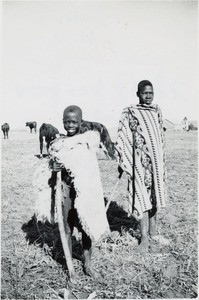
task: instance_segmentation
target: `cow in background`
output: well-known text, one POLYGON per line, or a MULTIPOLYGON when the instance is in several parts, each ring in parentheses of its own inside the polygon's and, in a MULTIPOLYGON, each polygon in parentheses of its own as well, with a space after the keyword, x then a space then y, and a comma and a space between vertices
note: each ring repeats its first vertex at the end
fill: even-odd
POLYGON ((109 156, 109 158, 115 159, 115 155, 114 144, 111 139, 107 129, 105 126, 99 123, 82 120, 82 122, 80 128, 80 133, 83 133, 89 130, 94 131, 98 131, 100 135, 100 145, 103 150, 104 150, 105 154, 109 156))
POLYGON ((43 144, 44 140, 46 143, 46 145, 47 153, 51 142, 52 141, 56 138, 60 136, 59 133, 58 129, 53 126, 50 124, 43 123, 40 128, 39 131, 40 150, 40 156, 42 159, 43 155, 42 156, 43 148, 43 144))
POLYGON ((8 137, 8 133, 10 129, 9 124, 8 123, 4 123, 1 127, 2 130, 4 135, 4 139, 8 138, 6 139, 10 138, 8 137))
POLYGON ((30 129, 30 133, 32 133, 32 130, 33 128, 36 134, 37 128, 37 124, 34 120, 33 122, 26 122, 26 127, 27 125, 30 129))

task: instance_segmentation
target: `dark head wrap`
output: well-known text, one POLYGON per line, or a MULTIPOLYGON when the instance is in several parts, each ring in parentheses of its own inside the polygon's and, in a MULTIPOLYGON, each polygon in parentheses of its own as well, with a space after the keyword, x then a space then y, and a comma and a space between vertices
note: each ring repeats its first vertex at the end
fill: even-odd
POLYGON ((75 105, 71 105, 67 107, 66 108, 64 111, 63 116, 63 120, 67 114, 73 112, 71 113, 76 113, 81 120, 82 118, 82 112, 81 108, 75 105))

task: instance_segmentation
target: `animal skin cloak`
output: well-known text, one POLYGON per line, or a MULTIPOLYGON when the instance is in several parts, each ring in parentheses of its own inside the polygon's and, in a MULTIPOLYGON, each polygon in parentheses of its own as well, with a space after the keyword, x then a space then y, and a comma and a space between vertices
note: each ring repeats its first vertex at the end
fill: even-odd
POLYGON ((118 161, 120 166, 128 175, 128 184, 129 200, 130 204, 129 208, 129 212, 134 214, 137 219, 143 218, 143 212, 150 210, 153 206, 160 207, 165 207, 165 175, 164 152, 164 142, 163 123, 161 111, 157 105, 153 105, 149 106, 145 105, 133 105, 124 109, 119 123, 118 134, 116 145, 116 149, 118 153, 118 161))
MULTIPOLYGON (((99 133, 89 131, 83 134, 68 138, 61 138, 56 140, 51 146, 49 151, 52 159, 63 164, 65 168, 70 175, 72 179, 76 193, 76 196, 74 206, 76 208, 79 219, 84 230, 93 240, 97 240, 109 232, 109 225, 107 219, 104 201, 103 192, 96 152, 99 146, 100 140, 99 133)), ((37 199, 35 209, 35 214, 40 221, 48 219, 50 222, 50 215, 51 203, 49 187, 47 183, 46 172, 45 170, 42 176, 42 171, 40 174, 35 180, 37 193, 37 199), (41 184, 45 181, 45 185, 41 184), (43 204, 45 203, 45 209, 43 204)))

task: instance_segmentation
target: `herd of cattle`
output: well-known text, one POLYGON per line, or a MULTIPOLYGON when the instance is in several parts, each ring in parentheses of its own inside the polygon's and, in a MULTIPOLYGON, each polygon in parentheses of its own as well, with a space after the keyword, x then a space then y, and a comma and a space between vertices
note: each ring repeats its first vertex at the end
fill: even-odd
MULTIPOLYGON (((104 151, 107 156, 113 159, 114 159, 114 144, 111 140, 109 133, 106 127, 100 123, 87 121, 83 120, 81 124, 80 131, 80 133, 83 133, 89 130, 94 131, 98 131, 100 135, 100 146, 104 151)), ((46 144, 46 148, 48 153, 48 151, 51 142, 56 138, 65 136, 64 134, 60 134, 57 128, 56 128, 50 124, 43 123, 39 129, 40 154, 41 159, 43 156, 44 141, 46 144)), ((4 123, 1 127, 2 130, 4 135, 4 139, 8 139, 8 135, 10 128, 9 124, 8 123, 4 123)), ((26 122, 26 127, 27 125, 30 129, 30 133, 32 133, 32 131, 37 132, 37 122, 33 121, 35 122, 26 122)))

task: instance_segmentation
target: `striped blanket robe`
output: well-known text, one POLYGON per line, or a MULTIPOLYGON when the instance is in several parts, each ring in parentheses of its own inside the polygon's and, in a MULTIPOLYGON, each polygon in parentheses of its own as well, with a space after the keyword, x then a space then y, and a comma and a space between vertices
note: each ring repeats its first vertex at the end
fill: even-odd
POLYGON ((143 212, 150 210, 153 206, 160 207, 165 207, 165 199, 166 192, 165 185, 164 142, 163 123, 161 111, 157 105, 146 106, 148 105, 138 105, 133 105, 124 109, 119 123, 118 134, 115 146, 117 151, 119 165, 128 175, 129 210, 137 219, 141 219, 143 216, 143 212))

